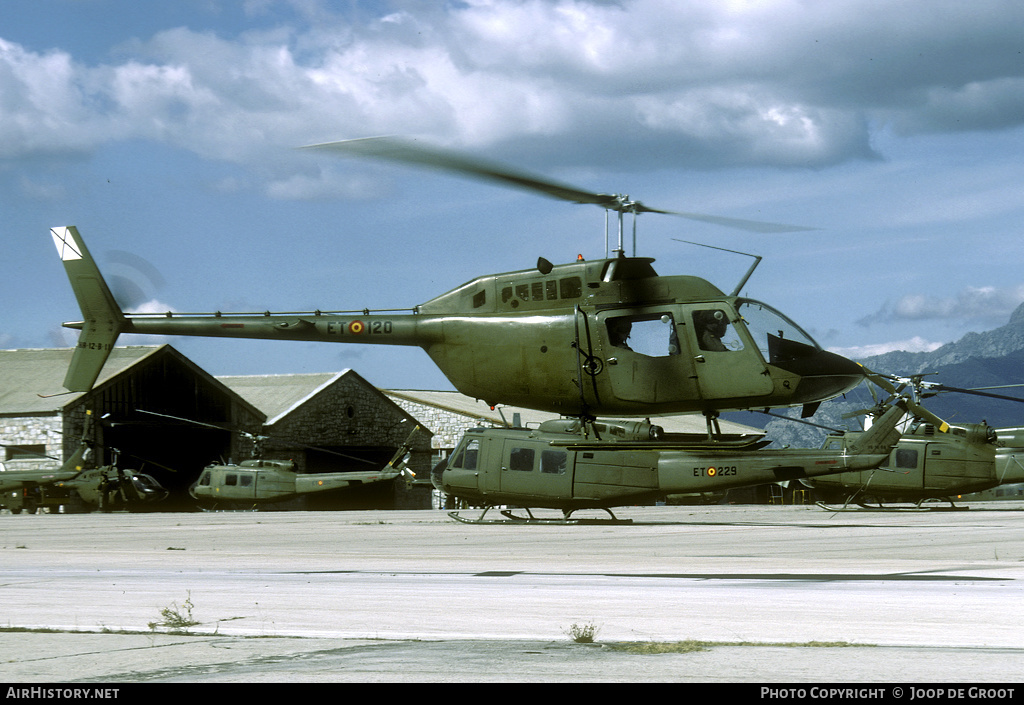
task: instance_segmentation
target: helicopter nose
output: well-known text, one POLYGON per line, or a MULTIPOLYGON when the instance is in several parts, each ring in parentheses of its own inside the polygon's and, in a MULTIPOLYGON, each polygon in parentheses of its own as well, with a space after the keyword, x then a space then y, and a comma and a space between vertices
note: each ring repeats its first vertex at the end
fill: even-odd
POLYGON ((443 490, 443 474, 448 462, 446 459, 439 462, 437 465, 432 468, 430 476, 431 482, 435 489, 439 490, 443 490))
POLYGON ((772 363, 776 366, 800 376, 800 380, 794 392, 794 400, 806 403, 828 399, 852 390, 866 378, 866 372, 861 365, 840 355, 819 348, 813 353, 794 357, 786 360, 777 360, 772 363))

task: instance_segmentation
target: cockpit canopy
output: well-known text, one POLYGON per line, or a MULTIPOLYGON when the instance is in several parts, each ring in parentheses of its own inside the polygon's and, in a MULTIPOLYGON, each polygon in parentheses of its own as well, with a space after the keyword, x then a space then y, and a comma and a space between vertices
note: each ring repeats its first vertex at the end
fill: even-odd
POLYGON ((808 334, 795 323, 771 306, 755 300, 739 298, 736 302, 738 315, 744 323, 766 362, 774 364, 802 357, 821 351, 820 345, 808 334))

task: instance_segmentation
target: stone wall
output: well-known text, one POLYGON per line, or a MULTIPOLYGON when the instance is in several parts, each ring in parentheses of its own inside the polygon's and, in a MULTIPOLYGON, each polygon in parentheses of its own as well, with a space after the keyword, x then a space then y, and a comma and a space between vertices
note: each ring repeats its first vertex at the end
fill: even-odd
POLYGON ((63 457, 63 437, 61 433, 62 422, 59 415, 48 416, 14 417, 0 419, 0 442, 6 445, 29 446, 44 446, 46 458, 7 460, 7 448, 0 448, 0 460, 4 460, 7 469, 12 471, 17 470, 36 470, 53 469, 61 464, 62 460, 55 460, 63 457))
POLYGON ((455 447, 467 429, 478 427, 482 425, 481 420, 474 417, 468 416, 428 405, 413 402, 397 397, 390 397, 395 403, 430 429, 434 435, 431 441, 431 447, 436 451, 449 452, 455 447))

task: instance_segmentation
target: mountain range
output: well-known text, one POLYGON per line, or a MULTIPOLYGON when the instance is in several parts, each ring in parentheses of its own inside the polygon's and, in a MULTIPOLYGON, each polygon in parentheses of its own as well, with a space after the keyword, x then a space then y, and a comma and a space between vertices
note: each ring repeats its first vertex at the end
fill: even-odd
MULTIPOLYGON (((1024 303, 1011 314, 1008 324, 986 332, 972 332, 931 352, 891 352, 857 361, 874 372, 905 377, 922 373, 925 382, 968 390, 1009 385, 1022 385, 1019 389, 1013 387, 983 390, 989 393, 1018 398, 1024 402, 1024 303)), ((966 393, 942 392, 922 399, 923 406, 952 424, 985 422, 994 427, 1024 426, 1024 403, 1001 400, 966 393)), ((818 447, 827 433, 824 429, 754 412, 735 412, 724 416, 733 421, 763 428, 776 444, 797 447, 818 447)), ((854 430, 860 426, 858 419, 843 416, 871 406, 875 402, 864 384, 840 398, 824 403, 809 421, 826 427, 854 430)), ((799 410, 791 410, 786 416, 790 419, 799 418, 799 410)))

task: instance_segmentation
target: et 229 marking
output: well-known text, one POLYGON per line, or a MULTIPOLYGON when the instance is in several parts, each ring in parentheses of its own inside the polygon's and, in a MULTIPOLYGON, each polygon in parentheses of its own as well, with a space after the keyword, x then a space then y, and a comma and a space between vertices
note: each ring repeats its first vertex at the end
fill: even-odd
POLYGON ((350 321, 333 321, 327 323, 327 334, 332 335, 390 335, 393 331, 393 322, 390 320, 375 320, 368 323, 361 320, 354 320, 350 321))
POLYGON ((735 476, 739 473, 737 466, 710 466, 706 467, 693 467, 693 477, 710 477, 735 476))

